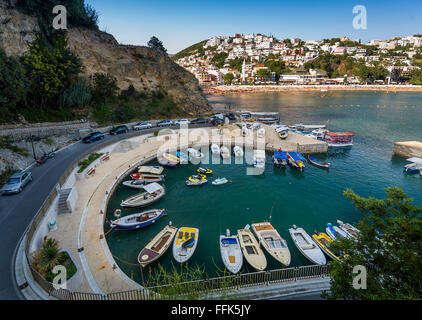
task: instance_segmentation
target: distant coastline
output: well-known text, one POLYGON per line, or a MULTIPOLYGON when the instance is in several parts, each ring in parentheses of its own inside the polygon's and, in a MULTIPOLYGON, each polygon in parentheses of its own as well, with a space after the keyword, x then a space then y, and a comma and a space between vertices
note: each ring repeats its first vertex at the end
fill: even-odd
POLYGON ((204 89, 205 94, 223 95, 227 94, 248 93, 277 92, 294 91, 298 92, 303 91, 314 91, 324 93, 330 91, 372 91, 395 92, 422 92, 422 86, 410 85, 261 85, 251 86, 245 85, 227 86, 216 86, 204 89))

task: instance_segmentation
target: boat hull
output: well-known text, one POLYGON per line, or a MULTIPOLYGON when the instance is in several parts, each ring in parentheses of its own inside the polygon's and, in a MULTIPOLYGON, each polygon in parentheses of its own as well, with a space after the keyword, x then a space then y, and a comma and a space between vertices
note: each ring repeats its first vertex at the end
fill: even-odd
POLYGON ((179 229, 174 240, 173 245, 173 256, 176 261, 180 263, 187 262, 193 255, 196 249, 198 243, 199 233, 199 229, 193 228, 186 228, 184 227, 179 229), (187 237, 186 234, 194 234, 194 242, 191 248, 184 248, 183 245, 186 241, 193 239, 191 237, 187 237), (178 237, 182 231, 184 237, 178 237))
POLYGON ((111 222, 111 226, 114 230, 121 231, 125 231, 136 230, 144 228, 154 223, 161 218, 167 215, 165 209, 160 209, 162 210, 155 210, 144 212, 139 214, 135 214, 125 218, 116 220, 111 222), (148 214, 149 213, 154 213, 157 215, 156 216, 145 221, 137 222, 136 223, 136 218, 146 214, 148 214), (126 220, 131 217, 135 218, 133 223, 127 223, 121 222, 119 221, 126 220))
POLYGON ((267 261, 265 256, 257 241, 250 230, 242 229, 238 231, 238 237, 239 241, 242 251, 243 255, 248 263, 254 268, 258 271, 263 271, 267 266, 267 261))
POLYGON ((242 252, 237 236, 220 236, 220 251, 222 260, 227 270, 236 275, 241 269, 243 265, 243 257, 242 252))

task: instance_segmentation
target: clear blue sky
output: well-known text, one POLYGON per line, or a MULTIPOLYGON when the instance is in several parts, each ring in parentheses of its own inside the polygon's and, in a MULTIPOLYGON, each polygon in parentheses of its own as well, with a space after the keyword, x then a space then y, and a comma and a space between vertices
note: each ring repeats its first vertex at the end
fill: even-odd
POLYGON ((367 42, 373 39, 386 39, 396 36, 403 36, 422 33, 422 0, 336 0, 288 0, 233 0, 196 1, 190 0, 181 1, 155 0, 146 1, 132 0, 85 0, 100 13, 100 28, 114 35, 121 44, 146 45, 151 36, 155 35, 163 42, 169 53, 175 53, 188 46, 216 35, 232 35, 236 33, 258 33, 271 34, 280 39, 296 37, 306 40, 318 40, 326 38, 345 36, 367 42), (352 10, 355 5, 364 5, 367 9, 368 21, 367 30, 355 30, 352 24, 354 16, 352 10))

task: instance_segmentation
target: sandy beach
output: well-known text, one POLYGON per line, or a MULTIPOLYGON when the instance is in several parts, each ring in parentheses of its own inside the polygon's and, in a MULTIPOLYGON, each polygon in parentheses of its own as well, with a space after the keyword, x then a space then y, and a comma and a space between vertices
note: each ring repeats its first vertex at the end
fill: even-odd
POLYGON ((265 92, 306 91, 317 91, 321 92, 332 91, 372 91, 395 92, 422 92, 422 86, 404 85, 276 85, 254 86, 243 85, 239 86, 227 86, 217 86, 204 89, 205 92, 209 94, 223 95, 227 94, 265 92))

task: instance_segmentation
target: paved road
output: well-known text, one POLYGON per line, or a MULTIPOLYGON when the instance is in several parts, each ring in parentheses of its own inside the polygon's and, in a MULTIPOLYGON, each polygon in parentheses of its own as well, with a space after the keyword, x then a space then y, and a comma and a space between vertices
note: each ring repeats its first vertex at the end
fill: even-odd
MULTIPOLYGON (((24 299, 20 293, 15 280, 14 273, 15 252, 28 226, 39 209, 64 172, 77 157, 82 153, 92 148, 99 143, 103 143, 114 140, 117 141, 128 138, 128 135, 111 136, 107 135, 103 141, 90 144, 77 143, 58 153, 56 158, 51 160, 39 167, 34 167, 30 170, 33 174, 33 181, 25 188, 21 194, 6 196, 0 196, 0 300, 11 300, 24 299)), ((158 129, 156 128, 139 131, 139 135, 152 133, 158 129)))

